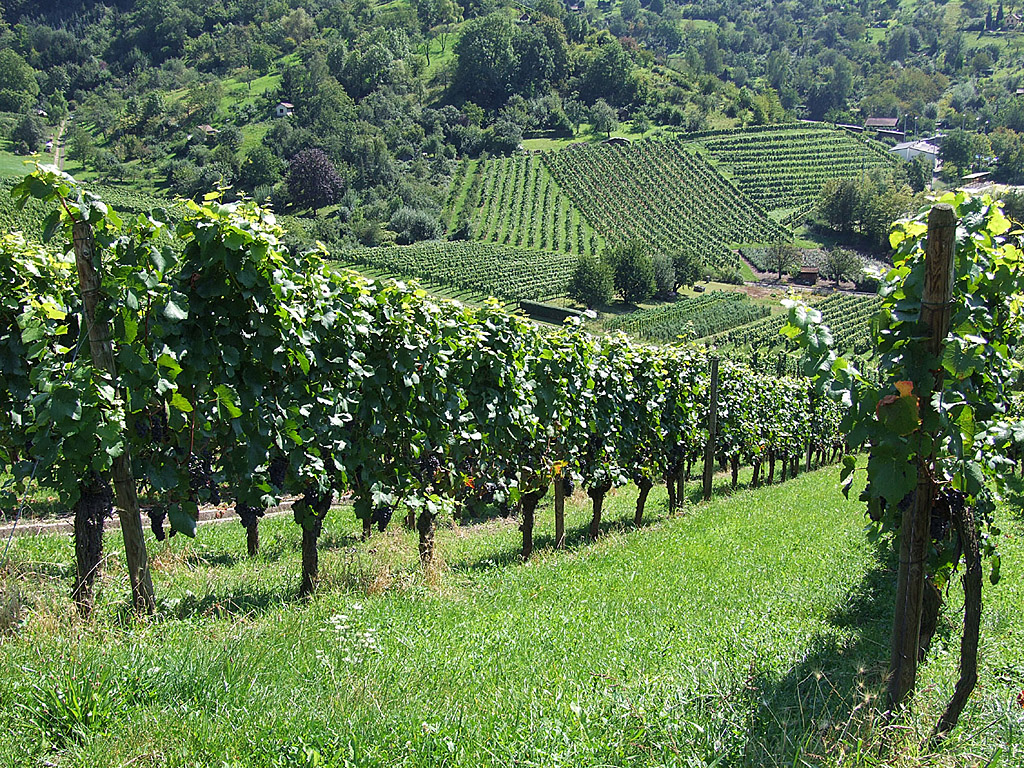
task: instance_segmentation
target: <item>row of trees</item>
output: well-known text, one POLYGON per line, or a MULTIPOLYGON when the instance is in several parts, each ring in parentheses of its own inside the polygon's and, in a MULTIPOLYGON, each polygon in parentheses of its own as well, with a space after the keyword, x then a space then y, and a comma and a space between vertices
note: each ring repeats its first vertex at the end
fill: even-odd
POLYGON ((569 297, 590 309, 608 304, 616 294, 625 302, 635 304, 655 296, 666 298, 685 285, 693 285, 704 273, 704 268, 694 254, 683 249, 670 256, 663 253, 651 253, 649 248, 639 240, 630 240, 607 248, 601 254, 581 257, 570 279, 567 291, 569 297))

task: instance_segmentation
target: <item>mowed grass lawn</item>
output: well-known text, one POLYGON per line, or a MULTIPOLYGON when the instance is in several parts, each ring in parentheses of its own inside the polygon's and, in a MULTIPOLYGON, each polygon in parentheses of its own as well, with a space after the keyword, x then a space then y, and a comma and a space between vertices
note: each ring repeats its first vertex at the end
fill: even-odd
POLYGON ((515 521, 498 518, 439 531, 439 566, 424 577, 416 564, 415 540, 398 525, 362 544, 349 507, 333 512, 321 541, 322 588, 310 602, 298 602, 299 531, 288 515, 261 523, 262 553, 254 562, 245 558, 244 530, 235 522, 203 526, 196 540, 149 541, 161 610, 151 620, 131 620, 124 609, 125 575, 113 533, 96 616, 88 625, 74 618, 67 599, 73 550, 69 537, 16 538, 3 584, 8 603, 20 592, 28 613, 14 635, 0 641, 0 766, 803 766, 1018 766, 1024 764, 1024 718, 1016 697, 1024 685, 1024 571, 1020 507, 1003 505, 1003 581, 986 589, 980 685, 955 735, 942 751, 926 755, 918 749, 956 680, 958 639, 951 627, 963 598, 952 588, 948 612, 921 677, 917 706, 909 719, 883 728, 871 713, 885 673, 894 577, 890 561, 867 539, 862 505, 842 499, 836 469, 828 468, 767 489, 729 491, 723 486, 708 505, 689 501, 680 516, 666 517, 664 491, 652 493, 644 527, 632 527, 634 489, 621 489, 609 499, 606 529, 597 544, 583 539, 590 504, 580 491, 568 504, 569 550, 552 552, 550 497, 538 523, 540 551, 527 566, 517 561, 520 538, 515 521), (76 696, 90 701, 94 717, 76 714, 76 696))

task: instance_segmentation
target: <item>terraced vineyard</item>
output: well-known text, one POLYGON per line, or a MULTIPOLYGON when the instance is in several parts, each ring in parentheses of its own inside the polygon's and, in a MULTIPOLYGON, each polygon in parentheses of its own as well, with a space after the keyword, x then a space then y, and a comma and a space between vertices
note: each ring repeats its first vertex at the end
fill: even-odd
POLYGON ((380 247, 349 252, 339 259, 344 263, 364 265, 402 276, 439 282, 457 289, 473 291, 509 300, 540 300, 562 294, 577 260, 573 255, 526 250, 484 243, 428 241, 406 246, 380 247))
POLYGON ((636 238, 657 249, 672 252, 685 248, 694 252, 706 265, 717 267, 736 267, 739 261, 727 244, 770 242, 791 237, 786 230, 768 217, 767 213, 679 140, 645 140, 626 146, 608 144, 577 146, 544 156, 544 162, 559 186, 585 214, 598 233, 614 244, 636 238))
POLYGON ((751 303, 743 293, 715 291, 701 296, 679 300, 673 303, 639 311, 616 317, 606 323, 607 330, 619 330, 635 336, 655 341, 668 343, 683 339, 699 339, 739 326, 744 326, 766 316, 770 312, 766 306, 751 303))
POLYGON ((471 239, 535 250, 552 251, 579 255, 598 252, 603 241, 587 220, 562 191, 539 156, 518 155, 514 157, 483 159, 477 161, 463 160, 455 172, 443 216, 451 232, 464 220, 469 222, 471 239))
POLYGON ((792 209, 807 211, 826 181, 838 178, 848 178, 873 169, 894 167, 899 161, 881 145, 848 132, 821 126, 802 125, 798 127, 786 126, 724 132, 696 139, 735 181, 741 190, 754 201, 768 210, 792 209))
MULTIPOLYGON (((44 219, 50 209, 47 205, 35 200, 29 200, 23 209, 18 210, 10 193, 11 188, 21 180, 20 176, 0 180, 0 229, 5 232, 10 231, 21 231, 29 240, 40 241, 44 219)), ((123 214, 129 213, 134 214, 148 212, 155 208, 164 207, 172 216, 183 213, 183 208, 173 201, 155 197, 119 187, 96 186, 91 188, 107 203, 123 214)))
MULTIPOLYGON (((835 292, 813 305, 822 313, 824 322, 829 325, 836 343, 836 348, 847 355, 862 355, 871 350, 870 321, 879 306, 881 300, 874 296, 861 296, 835 292)), ((762 354, 769 351, 785 349, 786 341, 779 333, 785 321, 784 313, 764 317, 752 323, 724 331, 708 340, 714 344, 741 354, 752 353, 762 354)))

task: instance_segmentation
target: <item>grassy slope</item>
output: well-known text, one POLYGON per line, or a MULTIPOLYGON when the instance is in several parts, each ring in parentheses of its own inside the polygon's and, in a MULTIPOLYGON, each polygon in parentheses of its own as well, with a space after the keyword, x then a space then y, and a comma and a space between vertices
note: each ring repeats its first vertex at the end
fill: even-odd
MULTIPOLYGON (((142 625, 121 620, 124 573, 116 554, 108 563, 96 624, 85 628, 68 615, 65 594, 71 541, 53 538, 16 541, 9 581, 38 597, 21 637, 0 646, 0 728, 12 737, 0 740, 0 765, 31 765, 43 759, 65 766, 160 765, 298 766, 303 765, 558 765, 964 765, 976 755, 982 765, 1002 745, 1002 765, 1018 765, 1024 754, 1014 696, 1021 686, 1022 577, 1019 515, 1006 523, 1003 584, 987 591, 981 684, 948 755, 919 760, 903 739, 928 725, 915 719, 907 732, 893 732, 898 759, 867 729, 864 703, 878 687, 885 667, 892 578, 863 536, 863 511, 837 494, 837 471, 828 469, 774 488, 722 497, 679 518, 664 519, 664 495, 652 495, 654 523, 636 532, 628 522, 634 492, 623 489, 611 499, 607 533, 596 546, 579 542, 587 513, 580 494, 569 507, 570 550, 562 555, 543 550, 528 567, 515 562, 519 536, 514 522, 496 521, 439 533, 445 566, 427 580, 417 574, 413 540, 398 530, 360 545, 348 511, 332 516, 321 547, 326 586, 308 606, 293 601, 298 579, 297 531, 286 517, 263 522, 263 553, 255 565, 243 559, 245 537, 237 523, 203 529, 199 540, 151 544, 158 592, 165 598, 158 618, 142 625), (109 727, 54 756, 41 745, 40 732, 49 730, 29 690, 77 687, 103 669, 110 675, 98 698, 113 707, 109 727), (303 749, 318 751, 324 762, 303 758, 303 749)), ((931 719, 955 676, 954 638, 943 628, 923 674, 920 704, 931 719)), ((552 526, 548 507, 538 528, 546 534, 552 526)))

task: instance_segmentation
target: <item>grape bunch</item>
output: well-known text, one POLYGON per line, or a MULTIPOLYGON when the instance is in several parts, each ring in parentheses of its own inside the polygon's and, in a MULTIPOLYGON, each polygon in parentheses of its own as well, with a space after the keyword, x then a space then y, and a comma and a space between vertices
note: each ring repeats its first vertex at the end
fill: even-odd
MULTIPOLYGON (((158 444, 162 444, 167 442, 169 437, 167 416, 162 408, 150 415, 149 419, 148 430, 151 442, 158 444)), ((145 436, 139 431, 144 420, 140 419, 136 422, 136 430, 140 437, 145 436)))
POLYGON ((270 482, 276 488, 280 490, 284 488, 288 464, 287 458, 283 456, 278 456, 270 461, 268 472, 270 482))
POLYGON ((166 517, 166 511, 162 506, 158 505, 146 510, 150 520, 150 527, 157 541, 163 541, 165 538, 164 525, 164 521, 166 517))
POLYGON ((572 496, 575 490, 574 482, 570 473, 564 473, 562 477, 563 488, 565 497, 572 496))
POLYGON ((191 453, 188 460, 189 484, 190 491, 201 498, 205 498, 214 504, 220 504, 220 494, 218 486, 212 477, 210 453, 201 454, 191 453))
POLYGON ((374 509, 371 516, 371 523, 376 525, 379 532, 384 532, 391 520, 393 513, 393 506, 385 504, 378 504, 374 509))
POLYGON ((419 479, 424 482, 428 482, 434 479, 440 469, 440 460, 436 454, 430 453, 422 457, 419 462, 419 479))

